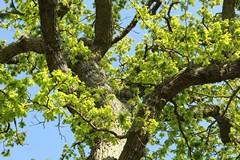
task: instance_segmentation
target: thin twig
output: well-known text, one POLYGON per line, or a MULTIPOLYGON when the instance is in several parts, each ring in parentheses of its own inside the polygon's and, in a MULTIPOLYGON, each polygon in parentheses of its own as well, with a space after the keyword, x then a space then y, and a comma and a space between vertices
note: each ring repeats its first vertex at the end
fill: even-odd
POLYGON ((113 131, 106 128, 99 128, 94 125, 91 121, 91 120, 88 119, 84 116, 77 110, 76 109, 75 107, 69 105, 68 107, 75 111, 75 113, 81 117, 83 121, 84 120, 92 129, 93 127, 93 130, 101 132, 102 130, 102 132, 106 132, 111 134, 115 137, 120 139, 124 139, 127 138, 127 135, 120 135, 113 131))
POLYGON ((233 93, 230 98, 225 109, 221 115, 222 118, 226 113, 232 101, 237 94, 240 89, 240 85, 234 92, 233 90, 233 93))
POLYGON ((207 145, 208 144, 211 131, 212 127, 217 121, 218 120, 214 120, 207 128, 206 131, 208 131, 208 134, 207 139, 205 143, 207 145))
POLYGON ((0 134, 7 133, 9 131, 10 127, 10 123, 7 123, 7 127, 2 131, 0 131, 0 134))
POLYGON ((173 1, 170 5, 167 13, 167 17, 165 16, 163 17, 167 23, 168 29, 170 32, 173 32, 171 25, 171 11, 174 5, 179 3, 181 3, 177 1, 175 2, 173 1))
POLYGON ((22 16, 25 14, 23 13, 18 10, 17 9, 15 6, 14 2, 12 1, 14 0, 11 0, 10 8, 11 7, 12 7, 14 11, 14 13, 22 16))
POLYGON ((37 120, 37 123, 33 123, 31 120, 32 125, 35 126, 41 124, 42 124, 44 129, 45 129, 45 121, 40 121, 35 114, 34 116, 33 114, 33 118, 37 120))
MULTIPOLYGON (((116 43, 122 39, 135 27, 138 22, 138 20, 137 13, 132 20, 124 30, 118 35, 113 39, 111 43, 112 45, 116 43)), ((155 4, 152 8, 152 9, 149 10, 150 13, 154 14, 161 4, 161 2, 159 2, 155 4)), ((154 2, 155 1, 149 0, 146 4, 146 5, 149 9, 150 7, 154 2)))
POLYGON ((62 140, 63 138, 66 143, 66 136, 64 136, 61 132, 61 118, 59 114, 58 115, 58 125, 57 123, 58 132, 61 137, 62 140))
POLYGON ((187 138, 183 130, 182 125, 180 120, 181 116, 179 114, 177 110, 178 106, 174 100, 171 100, 171 102, 174 106, 174 112, 177 118, 178 124, 179 129, 183 137, 188 148, 188 154, 191 159, 192 155, 192 150, 191 146, 190 146, 187 138))
POLYGON ((188 90, 189 93, 193 93, 198 95, 203 96, 215 98, 229 98, 232 96, 224 95, 213 95, 201 93, 193 91, 188 90))
POLYGON ((16 131, 15 133, 16 133, 17 140, 18 144, 22 145, 23 147, 23 144, 19 137, 18 128, 17 123, 15 117, 14 120, 13 120, 16 131))
MULTIPOLYGON (((70 148, 72 150, 78 145, 80 145, 86 141, 88 138, 89 140, 89 135, 95 132, 91 131, 89 133, 85 135, 82 141, 74 142, 72 144, 70 148)), ((60 160, 64 160, 67 156, 67 152, 68 154, 67 150, 64 154, 63 153, 60 159, 60 160)), ((85 155, 80 155, 83 156, 85 157, 85 155)))

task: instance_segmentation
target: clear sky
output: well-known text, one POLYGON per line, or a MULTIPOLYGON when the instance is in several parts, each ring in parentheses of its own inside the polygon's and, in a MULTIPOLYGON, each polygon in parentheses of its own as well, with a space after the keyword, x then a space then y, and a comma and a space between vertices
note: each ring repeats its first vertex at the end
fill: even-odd
MULTIPOLYGON (((66 142, 70 145, 74 141, 74 137, 69 127, 70 126, 64 126, 61 130, 61 134, 65 136, 65 138, 61 137, 58 130, 59 129, 55 126, 59 123, 57 121, 45 123, 45 127, 42 124, 34 125, 38 123, 36 116, 40 122, 44 120, 39 113, 30 113, 26 119, 27 126, 23 130, 27 132, 26 145, 20 146, 16 146, 11 149, 11 156, 7 158, 3 158, 0 154, 0 159, 5 160, 29 160, 33 159, 40 160, 44 160, 49 159, 54 160, 59 159, 62 152, 63 146, 66 142)), ((15 31, 11 29, 7 30, 0 29, 0 40, 6 39, 8 44, 13 41, 12 37, 15 31)), ((139 28, 133 28, 136 32, 131 32, 131 36, 135 38, 138 42, 140 40, 143 34, 141 31, 140 34, 135 33, 139 32, 139 28)), ((130 17, 129 20, 133 18, 135 12, 131 11, 126 13, 126 17, 130 17)), ((37 91, 37 88, 32 88, 28 92, 33 93, 37 91)), ((3 144, 0 144, 0 153, 3 148, 3 144)), ((2 2, 0 2, 0 9, 4 7, 2 2)), ((214 10, 219 13, 218 9, 214 10)), ((88 1, 89 3, 93 1, 88 1)))

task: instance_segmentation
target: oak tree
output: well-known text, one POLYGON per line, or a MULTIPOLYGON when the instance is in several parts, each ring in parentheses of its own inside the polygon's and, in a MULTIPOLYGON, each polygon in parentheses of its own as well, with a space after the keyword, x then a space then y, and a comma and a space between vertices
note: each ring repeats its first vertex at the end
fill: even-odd
MULTIPOLYGON (((0 94, 0 142, 9 147, 23 144, 26 136, 26 132, 20 132, 18 128, 24 128, 26 124, 23 118, 28 116, 31 111, 41 112, 46 122, 55 120, 59 118, 61 122, 70 126, 75 136, 75 142, 70 146, 63 146, 63 152, 60 159, 86 159, 90 160, 117 159, 121 160, 158 159, 163 159, 170 154, 177 159, 231 159, 240 157, 240 98, 239 94, 240 86, 240 22, 235 10, 239 9, 239 0, 197 0, 97 0, 86 3, 82 0, 3 0, 8 6, 0 11, 0 28, 13 29, 15 33, 14 37, 15 41, 8 44, 2 38, 0 48, 0 81, 1 85, 0 94), (124 21, 124 13, 130 11, 135 14, 129 22, 124 21), (40 87, 38 93, 32 96, 27 91, 33 86, 40 87), (128 34, 136 31, 135 35, 143 35, 140 40, 128 34), (91 153, 83 153, 86 146, 90 147, 91 153), (218 13, 211 12, 217 6, 221 8, 218 13), (149 145, 155 145, 156 150, 149 150, 149 145), (20 74, 25 76, 19 79, 20 74), (197 5, 197 10, 192 9, 197 5), (134 31, 135 26, 139 27, 134 31)), ((9 150, 5 150, 1 152, 5 157, 10 155, 9 150)))

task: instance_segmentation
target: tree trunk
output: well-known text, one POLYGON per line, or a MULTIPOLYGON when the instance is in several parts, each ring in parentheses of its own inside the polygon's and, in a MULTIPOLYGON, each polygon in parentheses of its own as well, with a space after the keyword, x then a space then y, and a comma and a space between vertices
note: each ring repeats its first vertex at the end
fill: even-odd
POLYGON ((99 140, 99 143, 95 146, 92 149, 90 155, 87 159, 88 160, 114 160, 118 159, 122 151, 125 144, 125 140, 122 140, 116 145, 111 144, 111 143, 99 140))
MULTIPOLYGON (((78 75, 81 80, 85 82, 86 85, 92 88, 102 88, 106 90, 108 94, 114 93, 113 92, 106 79, 104 71, 100 69, 100 68, 96 62, 92 60, 89 60, 89 61, 78 63, 73 66, 71 66, 71 69, 78 75)), ((122 151, 126 141, 125 139, 121 139, 119 140, 117 145, 113 145, 113 144, 100 139, 96 139, 95 146, 91 147, 91 153, 89 157, 88 156, 88 160, 103 160, 118 159, 118 158, 122 151)), ((125 105, 116 98, 114 98, 114 99, 110 101, 112 108, 113 113, 117 116, 120 112, 124 112, 128 110, 127 109, 125 105)), ((117 126, 111 130, 113 131, 119 135, 123 135, 125 133, 118 127, 117 123, 119 122, 115 122, 115 126, 117 126)), ((98 107, 100 106, 95 106, 98 107)))

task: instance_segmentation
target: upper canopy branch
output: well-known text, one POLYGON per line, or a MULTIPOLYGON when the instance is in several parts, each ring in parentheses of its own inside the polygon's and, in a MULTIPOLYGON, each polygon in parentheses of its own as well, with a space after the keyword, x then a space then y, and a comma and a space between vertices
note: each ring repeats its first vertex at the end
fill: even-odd
POLYGON ((48 69, 51 71, 59 69, 63 71, 63 72, 67 72, 67 66, 65 61, 63 57, 63 48, 61 42, 57 24, 57 10, 58 0, 39 0, 39 7, 40 17, 41 29, 45 45, 46 45, 46 60, 48 65, 48 69))
MULTIPOLYGON (((137 15, 135 15, 131 22, 128 25, 123 31, 112 40, 111 44, 115 44, 116 43, 122 39, 135 27, 138 22, 138 20, 137 15)), ((156 14, 157 9, 159 8, 162 3, 163 2, 159 2, 157 1, 155 5, 150 9, 149 10, 150 13, 152 14, 156 14)), ((149 9, 153 4, 154 2, 153 0, 149 0, 146 4, 146 5, 149 9)))
MULTIPOLYGON (((201 85, 209 83, 214 83, 219 82, 230 79, 240 78, 240 59, 238 59, 234 61, 226 64, 213 64, 206 67, 202 67, 188 68, 185 70, 179 72, 179 73, 165 81, 163 84, 159 85, 155 88, 154 92, 148 96, 147 105, 153 107, 152 114, 159 114, 163 108, 165 106, 161 105, 164 102, 170 101, 173 98, 180 92, 188 87, 195 85, 201 85)), ((218 117, 220 121, 221 120, 223 119, 218 117)))
POLYGON ((113 32, 113 27, 112 8, 112 0, 95 0, 96 8, 96 12, 95 29, 95 33, 94 46, 96 46, 98 51, 99 49, 100 51, 100 56, 103 56, 107 50, 108 50, 111 45, 113 32))
POLYGON ((17 9, 15 6, 14 2, 12 1, 14 0, 11 0, 10 6, 11 10, 12 11, 5 11, 5 13, 0 13, 0 19, 5 20, 3 19, 8 19, 11 14, 16 14, 22 16, 24 16, 24 13, 23 13, 18 10, 17 9))
POLYGON ((236 0, 225 0, 223 1, 222 14, 222 18, 223 20, 228 19, 234 18, 235 16, 235 12, 236 0))

